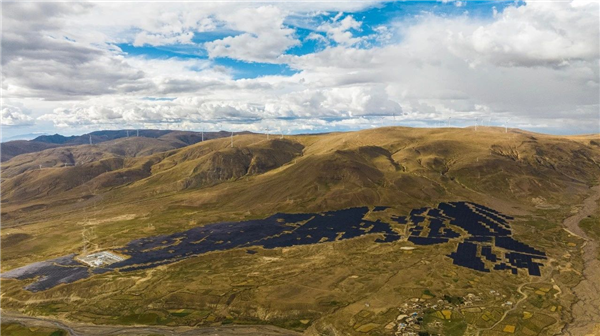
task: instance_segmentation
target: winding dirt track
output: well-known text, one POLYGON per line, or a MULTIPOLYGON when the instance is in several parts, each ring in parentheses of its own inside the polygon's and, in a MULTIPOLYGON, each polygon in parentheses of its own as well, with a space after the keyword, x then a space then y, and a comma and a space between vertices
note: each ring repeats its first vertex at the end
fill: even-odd
POLYGON ((233 326, 203 327, 199 328, 185 327, 147 326, 128 326, 106 325, 97 325, 66 322, 52 319, 33 317, 18 314, 2 310, 1 315, 2 323, 17 323, 29 326, 33 326, 59 328, 67 331, 70 336, 99 336, 122 335, 147 335, 152 334, 165 335, 198 336, 212 335, 225 336, 252 336, 256 335, 275 336, 296 336, 301 334, 292 331, 272 326, 264 326, 260 325, 248 326, 233 326))
POLYGON ((596 186, 592 188, 593 193, 584 201, 583 208, 575 215, 564 220, 563 225, 571 232, 585 239, 585 243, 582 247, 582 255, 584 264, 583 279, 573 290, 578 299, 572 308, 573 320, 563 330, 562 335, 573 336, 592 336, 600 334, 600 261, 597 257, 597 253, 599 246, 598 241, 590 238, 585 233, 579 226, 579 222, 588 216, 593 214, 599 204, 597 202, 600 198, 600 186, 596 186))

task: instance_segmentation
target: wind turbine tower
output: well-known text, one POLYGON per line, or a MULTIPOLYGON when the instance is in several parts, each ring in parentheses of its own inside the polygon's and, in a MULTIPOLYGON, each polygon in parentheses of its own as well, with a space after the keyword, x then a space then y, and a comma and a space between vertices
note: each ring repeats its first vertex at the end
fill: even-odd
POLYGON ((233 139, 234 133, 232 130, 231 135, 231 147, 233 148, 234 147, 233 143, 233 139))
POLYGON ((89 141, 90 145, 93 145, 91 133, 89 136, 89 141))
POLYGON ((510 123, 511 118, 508 118, 505 123, 505 133, 507 133, 508 125, 509 121, 510 123))

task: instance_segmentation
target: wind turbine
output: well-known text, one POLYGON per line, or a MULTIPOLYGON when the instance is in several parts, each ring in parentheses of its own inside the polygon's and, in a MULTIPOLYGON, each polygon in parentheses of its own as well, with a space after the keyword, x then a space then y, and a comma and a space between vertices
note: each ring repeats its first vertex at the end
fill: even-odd
POLYGON ((269 130, 270 130, 268 126, 265 128, 267 136, 267 140, 269 140, 269 130))
POLYGON ((90 145, 93 145, 91 133, 89 136, 89 141, 90 145))
POLYGON ((510 123, 511 118, 508 118, 506 121, 504 127, 505 125, 505 133, 507 133, 508 125, 509 121, 510 123))
POLYGON ((232 130, 231 135, 231 147, 233 148, 234 147, 233 144, 233 139, 234 133, 232 130))
POLYGON ((445 126, 449 127, 450 126, 450 122, 451 118, 450 116, 447 120, 447 125, 445 126))
POLYGON ((282 128, 279 128, 281 135, 281 139, 285 138, 284 137, 283 131, 282 128))
POLYGON ((126 135, 128 139, 129 137, 129 130, 126 130, 126 135))
POLYGON ((139 137, 139 129, 137 129, 136 132, 136 136, 139 137))

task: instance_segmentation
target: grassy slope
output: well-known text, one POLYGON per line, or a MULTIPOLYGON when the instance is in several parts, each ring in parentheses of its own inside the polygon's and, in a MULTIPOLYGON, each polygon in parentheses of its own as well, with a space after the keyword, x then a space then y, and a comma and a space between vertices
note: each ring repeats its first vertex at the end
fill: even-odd
POLYGON ((0 150, 1 154, 0 158, 0 162, 8 161, 10 159, 16 156, 27 153, 40 151, 57 146, 56 144, 52 144, 48 143, 31 141, 21 140, 17 140, 0 144, 0 150))
MULTIPOLYGON (((44 168, 64 166, 65 162, 69 165, 80 164, 97 160, 103 156, 101 154, 112 156, 131 157, 144 156, 194 144, 202 141, 230 136, 230 132, 207 132, 203 135, 199 132, 179 131, 143 130, 138 138, 131 130, 132 137, 126 137, 126 130, 120 131, 101 131, 92 133, 92 139, 95 146, 88 146, 88 135, 69 137, 65 143, 55 143, 32 140, 28 141, 22 140, 5 142, 1 144, 2 161, 2 171, 4 176, 13 176, 27 170, 38 169, 41 164, 44 168), (17 155, 18 159, 7 162, 17 155), (55 150, 46 150, 51 148, 55 150)), ((49 136, 50 139, 56 136, 49 136)))

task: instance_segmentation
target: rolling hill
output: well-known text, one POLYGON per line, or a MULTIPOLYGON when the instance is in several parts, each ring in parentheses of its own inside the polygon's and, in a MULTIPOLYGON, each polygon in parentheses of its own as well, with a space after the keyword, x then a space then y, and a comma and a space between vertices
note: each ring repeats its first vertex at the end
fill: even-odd
MULTIPOLYGON (((231 149, 229 139, 218 139, 188 146, 174 132, 158 138, 123 138, 92 145, 69 146, 47 149, 37 153, 20 155, 2 165, 5 206, 29 203, 34 198, 52 194, 52 198, 71 198, 82 193, 79 187, 84 185, 95 193, 112 193, 106 189, 119 186, 118 194, 130 198, 182 191, 201 194, 225 182, 231 190, 245 190, 230 203, 241 205, 259 201, 271 203, 289 199, 301 201, 308 210, 323 210, 330 206, 341 208, 361 205, 394 204, 399 199, 410 201, 432 201, 453 196, 453 192, 475 192, 501 199, 531 205, 542 199, 549 204, 563 204, 568 201, 563 191, 583 189, 596 177, 600 166, 599 149, 592 144, 563 138, 515 130, 505 133, 498 129, 424 129, 389 128, 350 133, 298 136, 268 140, 262 135, 236 135, 231 149), (13 197, 14 192, 31 189, 27 185, 35 185, 38 195, 13 197)), ((230 196, 221 190, 223 199, 230 196)))
MULTIPOLYGON (((64 147, 82 145, 89 145, 91 140, 93 144, 97 144, 114 141, 120 139, 134 139, 139 137, 138 142, 150 142, 146 147, 151 147, 152 143, 159 143, 157 150, 166 150, 196 143, 202 141, 202 136, 200 132, 165 130, 120 130, 108 131, 97 131, 77 136, 47 135, 38 136, 32 140, 19 140, 4 142, 0 144, 1 162, 6 161, 18 155, 42 151, 49 148, 64 147), (173 146, 170 148, 164 147, 168 145, 173 146)), ((221 137, 230 136, 229 132, 220 131, 222 132, 204 132, 204 139, 208 140, 221 137)))

